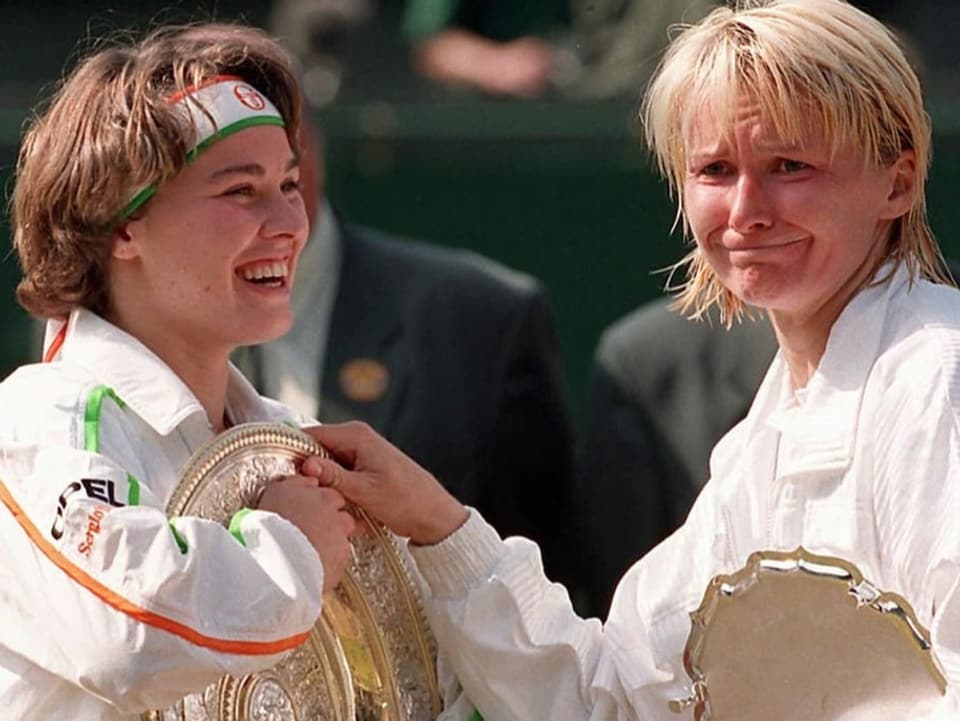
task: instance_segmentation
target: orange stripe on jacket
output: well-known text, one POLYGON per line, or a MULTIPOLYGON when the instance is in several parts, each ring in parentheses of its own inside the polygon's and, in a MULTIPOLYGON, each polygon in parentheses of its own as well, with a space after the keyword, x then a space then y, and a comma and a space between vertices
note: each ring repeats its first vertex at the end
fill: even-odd
POLYGON ((65 557, 49 542, 44 538, 12 496, 6 486, 0 480, 0 500, 4 504, 33 543, 51 562, 62 570, 74 581, 88 590, 106 604, 141 622, 181 637, 195 645, 221 652, 243 655, 268 655, 290 650, 302 644, 309 637, 310 631, 275 641, 249 642, 223 639, 207 636, 188 626, 140 607, 106 587, 65 557))
POLYGON ((67 323, 64 323, 52 341, 48 349, 43 358, 43 363, 52 362, 64 344, 67 332, 67 323))

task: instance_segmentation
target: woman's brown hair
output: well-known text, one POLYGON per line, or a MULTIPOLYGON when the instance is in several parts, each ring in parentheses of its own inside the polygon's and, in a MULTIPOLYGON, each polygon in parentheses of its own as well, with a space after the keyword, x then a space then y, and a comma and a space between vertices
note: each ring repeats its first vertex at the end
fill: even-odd
POLYGON ((102 315, 110 308, 107 273, 113 232, 120 213, 136 190, 174 177, 186 163, 191 141, 168 98, 219 75, 238 75, 268 97, 280 112, 291 147, 298 151, 302 101, 297 77, 287 52, 263 32, 245 25, 199 24, 158 28, 136 43, 114 43, 84 58, 59 86, 46 107, 30 122, 20 148, 11 207, 13 241, 24 274, 17 288, 17 299, 30 313, 43 318, 62 318, 79 305, 102 315))

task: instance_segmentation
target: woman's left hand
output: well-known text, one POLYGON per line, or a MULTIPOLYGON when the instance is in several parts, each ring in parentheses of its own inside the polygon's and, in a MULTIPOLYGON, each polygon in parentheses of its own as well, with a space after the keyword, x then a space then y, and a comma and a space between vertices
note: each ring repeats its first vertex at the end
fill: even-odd
POLYGON ((469 511, 458 501, 429 473, 363 422, 350 422, 303 428, 332 454, 333 460, 312 456, 303 462, 302 473, 318 478, 320 484, 337 490, 348 500, 354 503, 399 535, 407 537, 417 545, 430 545, 445 539, 466 521, 469 511))

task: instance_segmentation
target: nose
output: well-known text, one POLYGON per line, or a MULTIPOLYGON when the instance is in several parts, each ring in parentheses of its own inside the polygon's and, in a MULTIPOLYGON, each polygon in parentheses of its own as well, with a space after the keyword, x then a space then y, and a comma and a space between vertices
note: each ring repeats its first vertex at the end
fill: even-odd
POLYGON ((731 189, 731 198, 728 223, 730 228, 742 234, 758 231, 772 227, 774 214, 772 201, 762 179, 752 174, 743 173, 737 178, 737 182, 731 189))
POLYGON ((276 192, 271 195, 265 204, 263 226, 264 235, 274 238, 288 237, 298 241, 306 238, 308 231, 308 220, 303 200, 299 193, 290 193, 276 192))

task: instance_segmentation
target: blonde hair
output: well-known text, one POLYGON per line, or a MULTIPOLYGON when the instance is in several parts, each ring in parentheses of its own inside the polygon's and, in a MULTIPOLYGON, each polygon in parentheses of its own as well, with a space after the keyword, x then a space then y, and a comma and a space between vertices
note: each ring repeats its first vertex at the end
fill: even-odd
POLYGON ((181 118, 168 100, 172 95, 219 75, 238 75, 268 97, 280 112, 291 147, 298 150, 302 101, 295 72, 285 51, 262 32, 249 27, 218 24, 168 26, 153 31, 138 43, 116 43, 89 56, 60 84, 45 111, 35 116, 24 136, 19 153, 11 211, 15 246, 24 275, 17 288, 17 299, 29 312, 41 317, 65 317, 77 305, 104 314, 109 308, 107 273, 114 223, 136 189, 173 178, 187 162, 189 138, 185 138, 181 118))
MULTIPOLYGON (((906 265, 913 280, 919 276, 950 284, 941 254, 928 223, 924 190, 931 157, 931 123, 924 109, 920 84, 893 34, 882 23, 842 0, 756 0, 714 10, 701 23, 685 27, 672 43, 651 80, 641 108, 646 139, 677 201, 678 217, 688 235, 683 203, 686 168, 684 132, 700 109, 707 103, 723 127, 732 128, 743 95, 750 97, 786 143, 801 143, 812 138, 826 140, 835 149, 848 144, 862 152, 865 162, 884 168, 908 148, 916 155, 915 200, 907 213, 894 222, 886 258, 906 265)), ((744 313, 744 304, 721 283, 696 247, 674 269, 687 265, 686 279, 678 288, 675 306, 694 317, 702 317, 714 305, 727 325, 744 313)))

